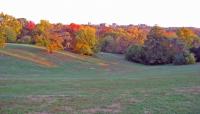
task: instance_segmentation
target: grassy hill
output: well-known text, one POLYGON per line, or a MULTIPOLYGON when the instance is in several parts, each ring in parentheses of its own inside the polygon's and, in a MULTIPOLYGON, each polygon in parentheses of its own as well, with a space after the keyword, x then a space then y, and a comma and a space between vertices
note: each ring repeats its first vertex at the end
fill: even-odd
POLYGON ((181 66, 168 65, 156 66, 147 66, 125 61, 122 55, 104 53, 100 53, 93 57, 82 56, 68 52, 57 52, 49 55, 43 48, 29 45, 10 44, 4 49, 0 49, 0 114, 57 114, 97 114, 108 114, 157 114, 200 114, 200 64, 181 66))

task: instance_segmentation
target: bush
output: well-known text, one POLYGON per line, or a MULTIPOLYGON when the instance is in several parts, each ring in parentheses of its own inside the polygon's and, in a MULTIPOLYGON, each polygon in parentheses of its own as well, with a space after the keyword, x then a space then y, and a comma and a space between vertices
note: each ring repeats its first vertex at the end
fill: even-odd
POLYGON ((103 38, 101 39, 103 39, 101 45, 102 43, 101 47, 101 51, 110 53, 125 54, 128 48, 131 44, 137 44, 132 42, 134 41, 132 41, 125 36, 115 35, 107 35, 103 38))
POLYGON ((77 43, 76 46, 75 50, 74 51, 84 55, 91 55, 89 56, 93 55, 93 52, 91 48, 87 45, 81 43, 77 43))
POLYGON ((35 45, 40 46, 48 47, 47 46, 49 45, 50 41, 42 35, 36 35, 34 39, 35 41, 35 45))
POLYGON ((125 58, 130 61, 138 62, 139 63, 143 63, 144 61, 144 48, 142 46, 136 45, 132 45, 134 46, 130 46, 127 50, 126 55, 125 53, 125 58))
POLYGON ((27 35, 25 36, 24 36, 17 40, 17 43, 27 44, 31 44, 32 42, 32 37, 27 35))
POLYGON ((174 57, 173 64, 178 65, 193 64, 197 63, 196 62, 194 55, 195 54, 193 54, 188 51, 184 51, 184 52, 176 54, 174 57))
POLYGON ((151 38, 153 39, 148 39, 145 43, 145 61, 144 59, 145 63, 144 61, 145 64, 154 65, 163 64, 167 64, 171 62, 171 55, 170 51, 167 46, 169 45, 167 44, 171 44, 170 43, 169 39, 163 38, 155 39, 151 38))
POLYGON ((195 56, 197 62, 200 62, 200 47, 196 48, 191 48, 190 50, 195 56))
POLYGON ((106 52, 107 52, 111 53, 115 51, 115 41, 113 37, 109 35, 110 36, 105 36, 102 41, 101 44, 101 51, 106 52))

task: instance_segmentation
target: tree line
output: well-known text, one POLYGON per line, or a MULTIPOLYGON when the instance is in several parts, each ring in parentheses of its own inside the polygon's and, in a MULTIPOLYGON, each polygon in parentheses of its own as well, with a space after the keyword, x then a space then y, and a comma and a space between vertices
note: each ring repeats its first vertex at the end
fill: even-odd
POLYGON ((51 23, 47 20, 41 20, 40 23, 36 24, 32 21, 29 21, 23 18, 17 19, 15 17, 2 13, 0 15, 0 47, 2 48, 6 46, 6 42, 9 43, 19 43, 36 45, 46 47, 46 50, 50 53, 60 50, 64 50, 85 55, 93 55, 100 51, 112 53, 125 54, 125 58, 130 61, 146 64, 152 65, 173 63, 176 64, 193 64, 199 61, 200 57, 200 39, 197 33, 193 30, 189 28, 178 28, 171 30, 168 28, 164 28, 157 26, 152 27, 130 26, 110 26, 110 27, 98 25, 81 25, 73 23, 66 25, 60 24, 62 23, 54 24, 51 23))

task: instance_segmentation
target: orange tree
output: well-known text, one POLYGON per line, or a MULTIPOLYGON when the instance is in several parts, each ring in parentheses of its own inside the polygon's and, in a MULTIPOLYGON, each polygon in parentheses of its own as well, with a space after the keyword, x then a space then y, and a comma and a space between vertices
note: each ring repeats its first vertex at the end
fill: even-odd
POLYGON ((37 25, 38 35, 35 36, 36 45, 44 46, 46 47, 48 52, 51 53, 52 53, 57 50, 62 49, 63 49, 62 45, 63 39, 59 37, 59 35, 55 32, 54 31, 53 27, 49 21, 45 20, 41 20, 39 24, 37 25))

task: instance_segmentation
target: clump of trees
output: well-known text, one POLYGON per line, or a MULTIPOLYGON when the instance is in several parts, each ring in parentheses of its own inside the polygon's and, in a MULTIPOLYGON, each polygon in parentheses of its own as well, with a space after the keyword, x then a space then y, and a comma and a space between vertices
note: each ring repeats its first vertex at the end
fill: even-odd
POLYGON ((104 34, 100 37, 101 39, 101 51, 106 52, 113 53, 124 54, 129 46, 133 44, 142 45, 143 45, 147 37, 146 36, 146 32, 143 30, 137 27, 133 27, 129 28, 114 28, 116 29, 109 28, 111 29, 105 28, 105 30, 100 34, 104 34))
POLYGON ((37 26, 37 30, 38 34, 35 37, 35 41, 36 45, 43 46, 45 46, 46 47, 48 52, 50 53, 54 53, 52 52, 59 50, 63 50, 63 46, 62 45, 63 39, 59 37, 59 35, 54 31, 53 27, 49 21, 45 20, 41 20, 39 24, 37 26))
POLYGON ((189 47, 191 47, 191 45, 189 45, 185 42, 189 42, 186 40, 182 40, 178 38, 169 38, 165 36, 165 31, 163 28, 156 26, 150 30, 150 31, 147 36, 147 40, 145 42, 143 46, 135 45, 132 46, 128 48, 126 55, 126 59, 130 61, 138 62, 144 64, 152 65, 167 64, 171 63, 179 65, 186 64, 193 64, 196 62, 194 54, 193 54, 189 51, 189 47))

